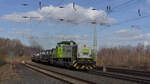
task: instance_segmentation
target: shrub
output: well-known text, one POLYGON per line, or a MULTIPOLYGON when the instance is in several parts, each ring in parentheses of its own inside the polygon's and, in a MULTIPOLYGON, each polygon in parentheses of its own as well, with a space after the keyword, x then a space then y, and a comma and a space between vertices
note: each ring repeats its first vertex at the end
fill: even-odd
POLYGON ((5 64, 6 62, 4 58, 5 57, 0 56, 0 66, 5 64))

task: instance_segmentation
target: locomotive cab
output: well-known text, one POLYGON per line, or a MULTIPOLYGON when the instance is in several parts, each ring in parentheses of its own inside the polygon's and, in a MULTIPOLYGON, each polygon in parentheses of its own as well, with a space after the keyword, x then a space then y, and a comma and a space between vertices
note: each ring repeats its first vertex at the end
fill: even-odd
POLYGON ((78 48, 78 52, 77 61, 76 59, 73 63, 73 65, 76 69, 87 70, 94 69, 96 66, 95 67, 96 63, 93 59, 91 52, 91 48, 89 46, 85 45, 79 45, 78 48))
POLYGON ((78 58, 92 58, 91 51, 90 47, 87 47, 87 45, 84 45, 78 48, 78 58))

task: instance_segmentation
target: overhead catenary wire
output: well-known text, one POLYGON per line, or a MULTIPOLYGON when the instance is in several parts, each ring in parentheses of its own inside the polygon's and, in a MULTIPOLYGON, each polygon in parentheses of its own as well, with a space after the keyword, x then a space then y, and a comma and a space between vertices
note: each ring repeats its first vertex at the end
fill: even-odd
POLYGON ((56 5, 58 6, 62 5, 65 1, 66 0, 59 0, 60 2, 56 5))
POLYGON ((110 5, 111 9, 111 13, 115 12, 119 12, 125 10, 130 7, 133 6, 131 7, 136 6, 136 3, 140 2, 137 0, 129 0, 125 2, 120 4, 113 7, 114 6, 110 5))
MULTIPOLYGON (((149 17, 150 15, 147 15, 143 16, 142 15, 141 7, 139 8, 138 8, 137 12, 138 16, 142 16, 142 17, 139 18, 139 17, 134 18, 123 21, 118 23, 112 25, 118 25, 123 23, 127 23, 133 21, 140 20, 144 18, 149 17)), ((136 3, 139 1, 135 0, 128 0, 128 1, 117 6, 113 7, 112 8, 112 9, 114 13, 114 8, 119 8, 119 6, 123 5, 130 5, 134 6, 131 4, 136 3), (133 2, 134 1, 136 2, 133 2), (133 3, 131 3, 131 2, 132 2, 133 3)), ((108 1, 107 10, 108 12, 109 8, 109 0, 106 1, 108 1)), ((127 6, 123 6, 125 7, 127 6)), ((122 8, 121 6, 120 8, 122 8)), ((136 4, 134 4, 134 5, 135 5, 136 4)), ((120 11, 120 10, 119 9, 119 11, 120 11)), ((111 10, 111 12, 112 12, 112 11, 111 10)), ((116 12, 116 11, 115 10, 115 12, 116 12)))
POLYGON ((139 25, 131 25, 131 28, 140 30, 141 28, 141 26, 139 25))
POLYGON ((24 2, 20 5, 24 6, 28 6, 30 4, 26 1, 22 1, 24 2))
POLYGON ((122 21, 118 23, 112 24, 113 25, 119 25, 124 23, 128 23, 134 21, 140 20, 145 18, 150 17, 150 14, 143 16, 130 19, 123 21, 122 21))
MULTIPOLYGON (((140 6, 138 7, 138 9, 134 9, 137 10, 137 16, 140 16, 135 18, 133 18, 126 20, 113 24, 112 26, 114 25, 115 27, 117 25, 125 24, 130 22, 133 22, 138 20, 146 19, 147 18, 150 17, 150 14, 149 13, 147 13, 141 10, 143 6, 141 6, 141 4, 142 2, 140 2, 140 6), (146 15, 145 14, 146 14, 146 15)), ((145 25, 142 25, 143 28, 145 25)), ((142 29, 138 27, 138 29, 142 29)), ((137 4, 134 4, 137 5, 137 4)), ((133 27, 133 26, 130 26, 133 27)), ((137 2, 136 2, 137 3, 137 2)), ((135 14, 136 14, 136 13, 135 14)), ((149 27, 149 26, 148 26, 149 27)))
POLYGON ((136 0, 129 0, 116 6, 112 7, 113 9, 118 8, 119 8, 126 5, 131 3, 132 2, 136 0))

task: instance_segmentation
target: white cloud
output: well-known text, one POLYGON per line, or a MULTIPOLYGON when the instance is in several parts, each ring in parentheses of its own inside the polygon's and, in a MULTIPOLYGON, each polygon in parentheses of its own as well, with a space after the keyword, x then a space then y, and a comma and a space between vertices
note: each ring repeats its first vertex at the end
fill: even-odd
POLYGON ((1 18, 8 21, 19 22, 26 22, 31 20, 28 18, 22 18, 23 16, 34 17, 40 17, 38 18, 32 18, 32 20, 37 21, 42 20, 40 21, 48 20, 59 21, 60 19, 64 19, 64 20, 60 22, 75 24, 86 24, 92 22, 96 20, 97 24, 104 25, 108 25, 116 21, 112 18, 107 17, 107 14, 102 10, 91 10, 94 8, 90 7, 92 8, 84 8, 80 6, 76 5, 76 7, 77 11, 76 11, 72 8, 72 4, 67 4, 69 5, 64 6, 64 8, 56 7, 51 5, 46 7, 44 7, 40 10, 34 11, 23 13, 15 13, 2 16, 1 18))
POLYGON ((150 33, 143 34, 137 29, 124 29, 114 32, 117 36, 118 36, 120 37, 115 40, 118 41, 126 41, 139 40, 145 40, 143 41, 148 40, 150 40, 150 33))
POLYGON ((144 46, 150 45, 149 44, 149 42, 148 41, 144 41, 144 46))
POLYGON ((56 38, 64 40, 83 40, 87 38, 87 35, 59 35, 57 36, 56 37, 56 38))
POLYGON ((22 37, 30 37, 31 35, 32 30, 28 29, 24 29, 26 30, 17 30, 9 31, 8 34, 13 35, 21 36, 22 37))
POLYGON ((34 36, 34 38, 39 39, 47 39, 60 40, 83 40, 87 38, 89 36, 87 35, 67 35, 59 34, 61 35, 49 36, 39 36, 41 37, 34 36))
POLYGON ((113 33, 115 33, 115 34, 120 36, 121 37, 130 37, 139 36, 140 35, 140 31, 137 29, 122 29, 113 33))
POLYGON ((3 32, 4 31, 1 27, 0 30, 0 32, 3 32))
POLYGON ((140 40, 150 40, 150 33, 146 33, 148 34, 144 34, 139 37, 140 40))
POLYGON ((21 13, 19 14, 15 13, 2 16, 1 19, 8 21, 17 22, 28 22, 32 20, 38 21, 43 20, 43 16, 42 16, 36 12, 35 12, 31 11, 33 12, 21 13), (27 15, 27 19, 26 17, 27 15))

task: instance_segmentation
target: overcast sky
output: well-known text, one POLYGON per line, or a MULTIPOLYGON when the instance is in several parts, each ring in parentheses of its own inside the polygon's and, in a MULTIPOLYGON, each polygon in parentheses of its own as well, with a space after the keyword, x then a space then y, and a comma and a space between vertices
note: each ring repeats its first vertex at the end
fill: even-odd
POLYGON ((78 42, 79 43, 85 43, 91 45, 92 45, 93 39, 93 33, 94 25, 90 23, 94 21, 98 22, 97 23, 98 41, 98 46, 102 47, 103 46, 109 46, 126 45, 130 44, 131 45, 135 45, 138 43, 147 43, 148 45, 150 38, 150 0, 41 0, 42 2, 42 6, 41 10, 38 4, 40 0, 0 0, 0 37, 2 37, 14 39, 14 38, 19 39, 23 42, 28 45, 30 44, 30 37, 33 36, 35 40, 41 44, 45 48, 50 48, 54 47, 56 43, 62 40, 74 40, 78 42), (105 9, 108 5, 112 8, 109 12, 105 9), (141 16, 139 16, 138 9, 140 9, 140 12, 141 16), (28 4, 27 6, 23 6, 22 4, 28 4), (74 8, 73 6, 73 2, 75 3, 74 8), (64 6, 61 9, 60 6, 64 6), (97 10, 92 10, 95 9, 97 10))

